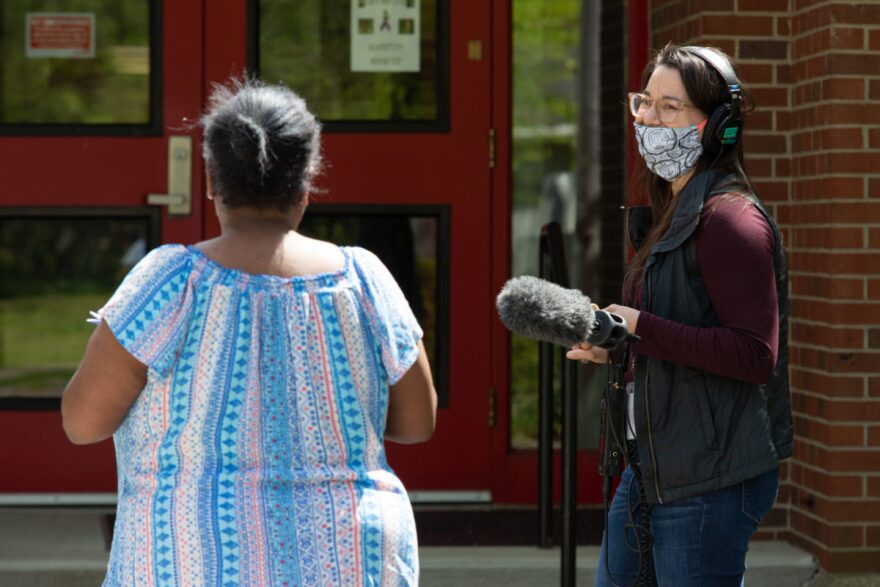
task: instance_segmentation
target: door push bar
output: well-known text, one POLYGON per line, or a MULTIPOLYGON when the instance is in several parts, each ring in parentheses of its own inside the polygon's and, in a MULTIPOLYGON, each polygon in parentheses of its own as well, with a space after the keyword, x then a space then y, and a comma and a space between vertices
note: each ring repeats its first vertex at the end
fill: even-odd
POLYGON ((169 214, 173 216, 185 216, 191 214, 192 204, 191 186, 192 174, 192 137, 184 135, 169 136, 168 145, 168 167, 167 194, 148 194, 146 200, 148 205, 160 205, 167 206, 169 214))

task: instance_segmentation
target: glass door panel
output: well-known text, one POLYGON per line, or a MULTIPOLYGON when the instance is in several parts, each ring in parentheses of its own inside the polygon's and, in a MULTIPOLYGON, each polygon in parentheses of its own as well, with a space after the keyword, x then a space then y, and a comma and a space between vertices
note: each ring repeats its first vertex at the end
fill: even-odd
POLYGON ((344 128, 343 122, 378 123, 365 127, 372 130, 425 129, 444 130, 448 113, 447 70, 446 0, 401 0, 397 2, 383 2, 376 0, 251 0, 251 10, 258 41, 251 46, 251 68, 268 81, 280 80, 299 91, 322 121, 329 124, 330 130, 344 128))
POLYGON ((156 215, 135 214, 121 217, 119 211, 108 211, 112 216, 85 215, 78 210, 25 213, 21 211, 0 208, 0 407, 23 407, 57 409, 62 391, 78 364, 87 340, 94 327, 86 321, 91 312, 101 308, 126 273, 157 242, 158 224, 156 215))
MULTIPOLYGON (((537 0, 514 0, 512 4, 513 24, 513 90, 511 258, 513 275, 538 275, 540 227, 551 221, 559 222, 562 228, 572 288, 578 285, 580 247, 576 231, 578 216, 577 178, 579 94, 578 90, 580 37, 578 26, 582 2, 578 0, 558 0, 550 4, 537 0)), ((511 421, 509 442, 512 449, 534 449, 538 445, 538 342, 512 334, 511 350, 511 421)), ((554 439, 558 441, 558 417, 554 439)), ((553 403, 559 409, 560 400, 553 403)))
POLYGON ((112 132, 117 134, 160 133, 159 66, 159 19, 161 11, 158 1, 134 0, 70 0, 63 2, 48 0, 6 0, 0 4, 0 132, 20 132, 24 129, 45 134, 112 132), (83 126, 101 126, 86 131, 83 126))

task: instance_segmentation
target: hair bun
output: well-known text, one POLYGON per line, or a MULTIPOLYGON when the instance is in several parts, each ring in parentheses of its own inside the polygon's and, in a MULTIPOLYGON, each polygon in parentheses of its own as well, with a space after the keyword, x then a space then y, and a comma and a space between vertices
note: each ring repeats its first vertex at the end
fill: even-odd
POLYGON ((203 154, 214 192, 227 207, 279 208, 284 209, 299 203, 312 189, 311 181, 320 169, 320 125, 299 96, 283 85, 267 86, 257 80, 233 80, 226 85, 215 87, 209 99, 209 108, 201 121, 204 129, 203 154))
POLYGON ((269 155, 269 138, 266 131, 253 117, 241 113, 237 113, 233 132, 230 138, 233 148, 247 157, 251 156, 258 164, 261 176, 265 175, 271 166, 271 161, 269 155))

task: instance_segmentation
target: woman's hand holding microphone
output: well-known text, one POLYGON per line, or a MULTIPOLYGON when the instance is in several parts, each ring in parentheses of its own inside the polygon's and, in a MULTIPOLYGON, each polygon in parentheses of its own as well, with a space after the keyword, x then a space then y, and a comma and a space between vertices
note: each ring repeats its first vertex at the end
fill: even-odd
MULTIPOLYGON (((571 360, 577 360, 583 363, 598 363, 603 364, 608 362, 608 350, 598 347, 586 342, 582 342, 572 346, 565 356, 571 360)), ((626 322, 628 332, 635 333, 640 312, 636 309, 625 306, 617 305, 610 305, 602 310, 621 316, 626 322)), ((596 304, 591 304, 593 311, 600 310, 596 304)))

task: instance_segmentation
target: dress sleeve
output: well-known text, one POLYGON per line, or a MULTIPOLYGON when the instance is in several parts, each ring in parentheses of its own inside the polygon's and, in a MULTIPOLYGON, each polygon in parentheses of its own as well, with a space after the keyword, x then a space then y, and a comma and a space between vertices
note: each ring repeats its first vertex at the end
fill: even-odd
POLYGON ((165 374, 173 363, 185 332, 191 301, 187 286, 191 267, 191 258, 184 247, 177 245, 166 245, 153 250, 135 265, 109 300, 95 316, 106 324, 117 339, 130 354, 149 368, 165 374))
POLYGON ((361 248, 352 248, 354 265, 362 286, 362 301, 370 329, 379 347, 383 364, 389 383, 394 384, 408 371, 418 357, 417 344, 424 334, 401 289, 385 265, 371 252, 361 248))

